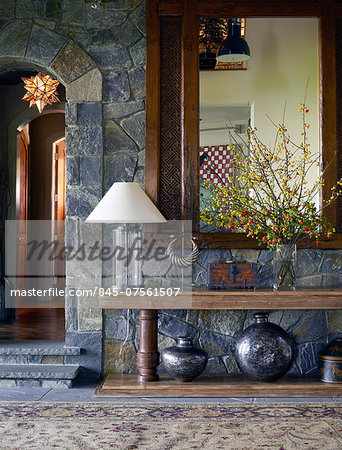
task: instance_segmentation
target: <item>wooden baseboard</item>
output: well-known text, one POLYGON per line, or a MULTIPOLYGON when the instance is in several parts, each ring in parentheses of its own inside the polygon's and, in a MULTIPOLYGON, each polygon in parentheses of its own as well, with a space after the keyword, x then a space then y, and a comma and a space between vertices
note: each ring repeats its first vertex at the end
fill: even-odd
POLYGON ((201 397, 205 398, 210 397, 316 397, 342 397, 342 385, 338 384, 323 383, 314 379, 286 378, 271 383, 259 382, 254 382, 238 376, 220 375, 213 375, 201 376, 192 382, 186 383, 177 382, 166 375, 162 374, 158 382, 140 383, 137 380, 137 375, 119 375, 111 374, 104 379, 95 390, 94 397, 144 397, 148 398, 169 397, 177 397, 190 398, 201 397))

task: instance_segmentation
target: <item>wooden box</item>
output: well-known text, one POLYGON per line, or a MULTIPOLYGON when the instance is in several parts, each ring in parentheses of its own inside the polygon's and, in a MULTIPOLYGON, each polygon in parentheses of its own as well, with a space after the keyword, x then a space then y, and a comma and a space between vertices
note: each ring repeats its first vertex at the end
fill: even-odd
POLYGON ((208 281, 209 279, 208 288, 211 289, 247 289, 256 288, 257 284, 257 264, 251 263, 228 261, 218 261, 209 265, 208 270, 208 281))

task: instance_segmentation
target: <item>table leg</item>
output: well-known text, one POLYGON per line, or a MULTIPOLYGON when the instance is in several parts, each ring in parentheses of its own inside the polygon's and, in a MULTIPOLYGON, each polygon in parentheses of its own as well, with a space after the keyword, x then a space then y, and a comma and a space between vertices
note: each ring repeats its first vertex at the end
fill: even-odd
POLYGON ((139 369, 138 381, 141 382, 159 381, 159 377, 156 372, 159 363, 158 340, 158 310, 140 310, 139 318, 140 324, 139 349, 137 356, 137 361, 139 369))

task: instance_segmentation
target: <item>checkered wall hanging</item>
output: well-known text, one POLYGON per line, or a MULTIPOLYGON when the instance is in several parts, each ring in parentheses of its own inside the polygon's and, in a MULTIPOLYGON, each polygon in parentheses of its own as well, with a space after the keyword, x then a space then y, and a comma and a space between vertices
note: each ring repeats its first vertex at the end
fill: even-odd
POLYGON ((216 184, 230 185, 228 178, 232 178, 233 174, 233 169, 231 160, 231 156, 232 150, 230 145, 222 145, 218 146, 205 146, 200 148, 200 177, 204 180, 209 180, 216 184))

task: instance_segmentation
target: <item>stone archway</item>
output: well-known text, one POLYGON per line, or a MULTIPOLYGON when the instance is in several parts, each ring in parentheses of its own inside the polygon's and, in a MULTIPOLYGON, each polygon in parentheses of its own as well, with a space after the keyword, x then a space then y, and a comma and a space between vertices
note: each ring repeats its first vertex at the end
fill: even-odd
MULTIPOLYGON (((68 181, 66 196, 66 242, 75 241, 79 236, 79 219, 87 216, 96 205, 102 196, 102 176, 89 183, 82 174, 92 172, 101 174, 103 169, 102 86, 102 75, 96 63, 80 46, 70 39, 35 23, 33 25, 25 21, 16 21, 4 26, 0 29, 0 72, 11 70, 28 69, 46 72, 58 79, 66 88, 66 169, 68 181), (11 39, 11 35, 16 35, 16 39, 11 39)), ((89 376, 99 377, 102 367, 102 312, 93 308, 92 312, 93 316, 84 324, 89 305, 67 295, 65 301, 66 327, 66 344, 80 346, 85 350, 81 364, 87 371, 89 376)), ((98 286, 100 273, 88 280, 88 287, 98 286)), ((68 356, 65 363, 74 363, 73 356, 68 356)), ((1 159, 0 164, 7 163, 7 157, 1 159)), ((69 286, 74 283, 69 279, 69 286)), ((66 270, 68 275, 68 264, 66 270)))

